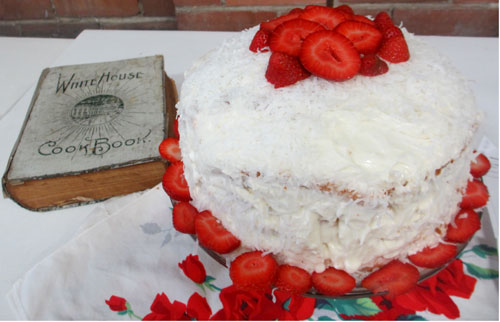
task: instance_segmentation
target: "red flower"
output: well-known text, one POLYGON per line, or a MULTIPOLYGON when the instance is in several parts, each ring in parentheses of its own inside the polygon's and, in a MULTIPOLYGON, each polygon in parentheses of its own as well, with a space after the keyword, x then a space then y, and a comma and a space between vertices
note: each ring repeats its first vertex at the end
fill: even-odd
POLYGON ((194 256, 191 254, 186 257, 186 259, 177 265, 183 270, 185 275, 196 283, 203 283, 206 278, 206 273, 205 269, 203 265, 199 260, 197 255, 194 256))
POLYGON ((456 259, 437 274, 420 283, 409 292, 395 297, 392 301, 380 296, 372 297, 372 299, 382 311, 372 316, 364 316, 358 315, 352 316, 340 315, 345 319, 378 320, 395 320, 404 315, 414 314, 418 311, 422 311, 427 310, 432 313, 445 315, 448 319, 455 319, 460 317, 459 309, 450 296, 457 296, 469 299, 474 290, 476 279, 473 277, 465 274, 463 270, 463 264, 460 259, 456 259))
POLYGON ((212 313, 211 309, 207 302, 206 298, 203 297, 196 292, 189 298, 187 305, 187 314, 192 318, 199 321, 204 320, 208 320, 212 313))
POLYGON ((189 317, 185 314, 186 310, 186 305, 180 302, 175 301, 171 304, 168 298, 164 293, 160 293, 162 294, 157 294, 155 299, 153 303, 150 308, 151 312, 144 317, 143 320, 148 321, 174 320, 189 320, 189 317))
POLYGON ((305 297, 297 295, 290 296, 290 294, 279 290, 275 290, 274 294, 278 302, 281 306, 290 298, 290 302, 288 306, 288 310, 283 310, 282 314, 278 320, 306 320, 311 317, 314 312, 316 302, 315 298, 305 297))
POLYGON ((267 292, 247 291, 240 290, 232 285, 221 290, 220 297, 223 308, 211 317, 211 320, 305 320, 312 316, 315 305, 315 299, 298 296, 292 296, 290 299, 290 294, 275 289, 274 294, 269 289, 267 292), (284 303, 289 299, 288 311, 284 309, 284 303))
POLYGON ((223 306, 211 319, 214 320, 275 320, 279 318, 284 310, 281 303, 273 302, 273 297, 270 291, 266 292, 248 291, 242 291, 232 285, 221 290, 219 297, 223 306))
POLYGON ((105 302, 109 307, 112 311, 119 311, 117 312, 125 311, 127 310, 126 303, 127 302, 126 299, 116 296, 112 295, 109 300, 105 300, 105 302))
POLYGON ((417 311, 421 311, 426 309, 435 314, 442 314, 451 319, 455 319, 461 316, 457 306, 450 297, 450 295, 465 298, 469 298, 473 292, 477 280, 473 277, 464 274, 463 269, 463 264, 460 259, 456 259, 445 268, 437 274, 419 284, 415 289, 408 293, 395 298, 395 301, 400 305, 409 309, 413 309, 417 311))

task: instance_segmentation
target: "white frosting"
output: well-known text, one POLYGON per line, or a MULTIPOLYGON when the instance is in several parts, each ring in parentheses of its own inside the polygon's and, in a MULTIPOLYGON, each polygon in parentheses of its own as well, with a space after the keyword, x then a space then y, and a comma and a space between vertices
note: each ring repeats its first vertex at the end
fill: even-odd
POLYGON ((209 209, 247 247, 272 252, 282 261, 318 272, 331 265, 352 274, 396 258, 402 259, 426 246, 436 244, 443 235, 435 229, 448 223, 457 212, 461 193, 469 177, 468 168, 473 155, 469 146, 480 119, 472 93, 466 82, 448 62, 426 43, 403 29, 411 54, 409 62, 389 65, 389 73, 375 77, 356 76, 346 82, 332 82, 314 76, 287 87, 276 89, 264 79, 270 53, 253 53, 248 48, 257 27, 242 32, 196 62, 186 75, 178 104, 180 144, 193 203, 199 210, 209 209), (436 169, 443 169, 439 175, 435 175, 436 169))

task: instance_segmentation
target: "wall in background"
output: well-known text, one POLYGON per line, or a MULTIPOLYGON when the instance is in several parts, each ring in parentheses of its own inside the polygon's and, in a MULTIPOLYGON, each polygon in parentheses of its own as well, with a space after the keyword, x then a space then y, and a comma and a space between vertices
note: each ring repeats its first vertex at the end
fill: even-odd
POLYGON ((498 1, 490 0, 426 0, 422 1, 406 0, 347 0, 343 1, 297 0, 0 0, 0 36, 53 37, 74 38, 84 29, 187 30, 238 31, 283 14, 296 7, 303 7, 310 4, 320 4, 334 7, 343 4, 349 4, 358 14, 373 15, 380 11, 387 11, 398 25, 402 20, 406 28, 413 33, 424 35, 442 35, 498 37, 498 1))

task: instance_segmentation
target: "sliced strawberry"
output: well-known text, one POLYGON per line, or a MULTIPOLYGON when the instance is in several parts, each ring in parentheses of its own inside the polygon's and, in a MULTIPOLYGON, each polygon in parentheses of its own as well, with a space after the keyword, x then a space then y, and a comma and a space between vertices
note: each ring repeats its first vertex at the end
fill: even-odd
POLYGON ((397 295, 404 294, 413 288, 417 283, 420 277, 418 269, 411 264, 403 263, 398 260, 394 260, 372 273, 362 280, 361 285, 371 291, 375 294, 388 291, 387 298, 393 298, 397 295))
POLYGON ((232 233, 225 229, 218 219, 213 216, 210 211, 206 210, 199 213, 196 217, 194 222, 195 230, 199 243, 204 246, 221 254, 229 253, 240 246, 240 240, 235 237, 232 233))
POLYGON ((396 36, 384 40, 377 54, 382 58, 392 63, 399 63, 404 62, 409 60, 410 56, 409 50, 406 42, 403 36, 396 36))
POLYGON ((375 76, 383 74, 387 72, 389 68, 388 67, 387 63, 382 60, 377 56, 373 54, 368 54, 363 56, 361 60, 361 67, 359 72, 361 75, 368 76, 375 76))
POLYGON ((445 238, 447 241, 459 243, 463 243, 469 240, 481 227, 481 223, 479 215, 475 211, 471 209, 462 209, 456 216, 452 223, 449 223, 445 238))
POLYGON ((276 52, 281 52, 293 56, 299 56, 300 51, 303 40, 310 34, 317 31, 326 30, 323 26, 315 22, 298 18, 296 19, 289 20, 276 27, 270 37, 269 44, 271 51, 276 52))
POLYGON ((349 6, 345 4, 338 6, 333 9, 335 9, 343 12, 350 15, 354 15, 354 10, 349 6))
POLYGON ((388 26, 383 32, 383 37, 384 39, 388 39, 397 36, 403 36, 402 31, 396 26, 388 26))
POLYGON ((338 25, 335 29, 335 31, 343 35, 351 41, 360 54, 371 54, 376 53, 381 43, 383 36, 381 32, 376 28, 368 24, 361 22, 349 20, 342 23, 338 25))
POLYGON ((376 16, 374 20, 376 26, 379 30, 383 32, 385 29, 390 27, 394 25, 392 20, 389 15, 385 12, 379 12, 376 16))
POLYGON ((266 49, 269 45, 270 32, 266 30, 261 29, 256 32, 256 33, 249 47, 250 51, 257 53, 258 52, 266 52, 270 50, 266 49))
POLYGON ((167 160, 171 162, 176 162, 181 160, 181 151, 179 147, 179 139, 175 138, 166 138, 160 143, 159 148, 159 152, 162 157, 167 160))
POLYGON ((457 253, 457 246, 454 244, 445 244, 441 243, 434 247, 427 247, 415 254, 408 256, 409 260, 414 264, 420 267, 431 268, 435 268, 440 267, 447 263, 451 260, 456 257, 457 253))
POLYGON ((489 171, 491 167, 491 163, 485 155, 481 153, 482 154, 478 154, 476 158, 471 163, 470 169, 470 173, 476 178, 482 177, 483 176, 489 171))
POLYGON ((300 16, 300 18, 316 22, 322 25, 327 29, 332 30, 339 24, 347 20, 348 19, 346 14, 340 10, 338 10, 328 7, 313 5, 311 5, 306 7, 304 11, 300 16))
POLYGON ((195 229, 194 224, 195 218, 198 214, 197 209, 188 202, 179 202, 174 205, 172 212, 173 225, 176 230, 183 233, 191 234, 195 234, 195 229))
POLYGON ((314 288, 322 294, 330 296, 335 296, 342 295, 349 292, 356 286, 356 282, 354 278, 343 270, 338 270, 332 267, 330 267, 320 273, 314 272, 312 275, 312 281, 314 288))
POLYGON ((184 177, 183 163, 181 160, 170 165, 166 170, 163 176, 162 181, 163 188, 170 197, 171 198, 178 201, 190 201, 191 198, 188 185, 184 177))
POLYGON ((265 291, 270 288, 275 281, 278 269, 278 265, 274 258, 269 254, 265 255, 260 251, 254 251, 241 254, 232 261, 229 270, 230 277, 236 287, 240 289, 247 290, 265 291))
POLYGON ((300 54, 300 60, 303 66, 311 73, 329 80, 340 81, 346 80, 351 78, 358 73, 361 66, 361 60, 360 55, 353 45, 351 41, 342 35, 334 31, 326 30, 310 34, 303 42, 300 54))
POLYGON ((305 293, 312 287, 312 283, 310 274, 306 271, 298 267, 284 264, 286 265, 280 265, 278 270, 276 283, 275 284, 276 287, 291 294, 299 295, 305 293))
POLYGON ((487 188, 481 181, 477 180, 472 180, 468 182, 468 183, 460 204, 460 207, 466 209, 473 209, 482 207, 486 205, 488 201, 489 197, 489 193, 487 188))
POLYGON ((289 14, 300 14, 305 10, 301 8, 295 8, 291 10, 289 10, 291 11, 287 13, 289 14))
POLYGON ((173 129, 175 137, 178 138, 180 137, 178 127, 178 119, 177 117, 174 121, 173 125, 173 129))
POLYGON ((293 84, 301 80, 308 78, 310 74, 301 64, 298 58, 283 53, 277 52, 273 52, 270 58, 268 65, 265 76, 267 80, 277 88, 288 86, 293 84))
POLYGON ((376 26, 374 21, 373 21, 366 17, 361 15, 353 15, 350 19, 356 21, 366 23, 374 27, 376 26))
POLYGON ((299 16, 303 13, 301 12, 296 11, 294 12, 290 12, 289 14, 282 16, 276 18, 265 22, 260 23, 260 29, 263 30, 270 32, 274 31, 275 28, 282 23, 289 20, 299 18, 299 16))

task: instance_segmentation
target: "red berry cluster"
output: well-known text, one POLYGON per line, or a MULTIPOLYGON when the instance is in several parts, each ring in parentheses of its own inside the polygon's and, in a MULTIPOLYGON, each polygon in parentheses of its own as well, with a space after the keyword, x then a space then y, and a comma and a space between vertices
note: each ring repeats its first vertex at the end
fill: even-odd
MULTIPOLYGON (((361 285, 374 293, 389 292, 386 296, 391 297, 405 293, 413 288, 419 280, 419 271, 415 266, 430 268, 441 267, 457 256, 457 243, 463 243, 469 240, 481 226, 480 218, 474 209, 486 206, 489 196, 486 186, 478 179, 486 174, 491 166, 489 161, 483 154, 479 154, 471 164, 471 174, 475 179, 469 182, 460 204, 461 209, 447 229, 444 242, 432 248, 428 247, 419 252, 408 257, 412 264, 395 260, 375 271, 362 280, 361 285)), ((320 273, 314 272, 310 274, 301 268, 285 264, 279 265, 271 254, 265 254, 260 251, 250 251, 239 255, 231 264, 229 272, 234 285, 239 289, 251 291, 265 291, 273 286, 292 294, 303 294, 313 288, 320 293, 329 296, 338 296, 350 292, 356 285, 355 279, 344 271, 330 267, 320 273)), ((173 225, 179 232, 196 235, 199 242, 202 246, 222 254, 230 253, 240 247, 241 241, 225 228, 220 221, 207 210, 200 212, 190 204, 191 198, 183 170, 178 141, 167 138, 160 145, 160 154, 166 159, 172 162, 165 172, 163 179, 164 190, 172 199, 177 201, 172 210, 173 225)))
POLYGON ((406 42, 400 29, 394 25, 387 13, 381 11, 373 21, 361 15, 356 15, 349 6, 343 5, 335 8, 313 5, 308 5, 305 9, 295 8, 287 14, 261 24, 250 45, 249 49, 254 52, 272 52, 266 72, 266 79, 277 88, 291 85, 308 77, 312 74, 333 81, 343 81, 351 78, 358 74, 366 76, 375 76, 386 73, 389 69, 386 61, 393 63, 400 63, 408 60, 410 56, 406 42))

